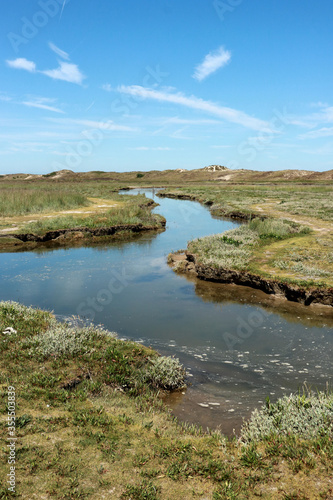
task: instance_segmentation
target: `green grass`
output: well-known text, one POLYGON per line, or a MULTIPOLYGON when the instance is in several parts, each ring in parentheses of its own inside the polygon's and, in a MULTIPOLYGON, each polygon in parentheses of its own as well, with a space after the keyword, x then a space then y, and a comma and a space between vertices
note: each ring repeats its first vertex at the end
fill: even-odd
POLYGON ((33 181, 21 181, 23 180, 8 181, 0 183, 0 217, 5 217, 61 211, 90 205, 92 203, 86 198, 97 198, 112 199, 116 196, 119 189, 127 186, 120 182, 115 182, 110 179, 106 182, 97 179, 93 180, 86 180, 82 179, 70 180, 66 182, 50 181, 50 179, 56 175, 56 171, 33 181))
POLYGON ((248 268, 253 256, 254 250, 258 247, 262 247, 269 244, 273 241, 282 240, 298 235, 308 234, 309 229, 288 221, 269 219, 262 220, 258 219, 254 219, 249 222, 240 226, 236 229, 230 230, 223 233, 209 236, 191 241, 188 245, 189 252, 195 254, 199 262, 210 266, 231 269, 244 270, 248 268))
MULTIPOLYGON (((213 267, 246 271, 268 278, 307 288, 315 287, 330 288, 333 283, 333 261, 330 250, 332 246, 332 227, 327 223, 333 219, 331 188, 321 185, 278 185, 242 184, 244 185, 188 186, 176 189, 170 188, 162 192, 176 197, 184 196, 208 205, 212 214, 219 216, 230 216, 248 219, 248 224, 240 229, 195 240, 188 243, 188 250, 197 255, 200 262, 213 267), (292 221, 293 217, 301 223, 292 221), (245 239, 245 227, 248 238, 245 239)), ((182 272, 184 267, 181 263, 175 266, 175 270, 182 272)))
MULTIPOLYGON (((2 225, 3 232, 10 228, 10 235, 33 234, 39 236, 45 235, 49 231, 68 230, 76 230, 67 233, 57 239, 57 244, 84 244, 91 243, 95 244, 102 240, 104 236, 96 235, 94 230, 116 226, 120 226, 121 236, 129 235, 138 228, 149 230, 158 230, 164 227, 165 219, 159 215, 151 212, 155 205, 151 200, 142 195, 133 196, 129 195, 120 195, 112 191, 107 198, 96 198, 94 204, 89 200, 89 209, 73 214, 55 212, 44 216, 34 215, 32 222, 27 218, 13 217, 4 219, 2 225)), ((26 248, 34 248, 40 244, 33 241, 24 242, 20 239, 6 236, 0 239, 0 245, 1 251, 15 251, 26 248)), ((110 237, 105 235, 104 239, 110 237)))
POLYGON ((333 436, 333 393, 329 391, 314 393, 306 389, 302 394, 292 394, 281 398, 275 403, 270 402, 269 396, 267 397, 265 406, 260 409, 253 412, 251 418, 243 427, 241 433, 241 438, 243 442, 249 443, 253 441, 261 441, 268 438, 272 435, 280 436, 285 436, 296 435, 305 439, 319 439, 325 437, 329 439, 333 436))
POLYGON ((84 195, 74 191, 66 193, 61 192, 59 189, 55 190, 46 189, 44 190, 28 189, 9 187, 0 189, 0 217, 6 217, 20 215, 26 215, 32 213, 41 213, 45 212, 66 210, 89 205, 90 203, 84 195))
MULTIPOLYGON (((218 431, 205 432, 192 425, 178 424, 162 403, 159 394, 163 387, 183 387, 185 374, 176 359, 161 357, 153 350, 132 342, 120 341, 114 333, 93 325, 82 328, 58 323, 50 313, 11 302, 0 302, 0 332, 10 326, 17 331, 3 336, 0 345, 0 389, 2 394, 0 412, 0 434, 4 441, 8 436, 7 414, 10 407, 6 405, 9 386, 15 388, 16 435, 15 463, 17 498, 75 499, 80 498, 157 499, 191 498, 244 499, 261 497, 265 499, 292 498, 296 494, 308 499, 325 498, 333 492, 329 482, 332 466, 332 427, 328 423, 332 415, 332 400, 329 394, 315 397, 296 395, 293 400, 296 404, 292 413, 282 399, 268 405, 245 426, 239 441, 229 440, 218 431), (277 432, 266 420, 271 418, 284 430, 283 417, 291 423, 285 432, 277 432), (308 425, 306 435, 300 432, 313 419, 312 431, 308 425), (286 416, 286 409, 295 416, 286 416), (316 424, 323 431, 317 433, 316 424)), ((0 450, 0 498, 12 498, 4 481, 8 472, 8 449, 4 445, 0 450)))
POLYGON ((331 187, 322 185, 311 186, 292 184, 286 185, 267 185, 257 184, 233 185, 221 184, 217 186, 188 186, 180 188, 167 188, 165 193, 171 193, 177 195, 186 195, 193 199, 210 205, 211 210, 214 214, 227 216, 238 211, 244 214, 260 215, 255 206, 262 203, 273 202, 276 209, 280 211, 297 215, 314 217, 326 221, 333 221, 333 197, 331 187))
POLYGON ((151 201, 143 195, 131 196, 114 194, 112 198, 116 201, 126 202, 122 206, 109 209, 102 213, 80 216, 67 215, 38 220, 25 226, 25 232, 37 234, 43 234, 47 232, 59 229, 78 228, 91 228, 106 227, 123 224, 141 224, 151 226, 159 227, 162 218, 158 215, 151 212, 151 201))

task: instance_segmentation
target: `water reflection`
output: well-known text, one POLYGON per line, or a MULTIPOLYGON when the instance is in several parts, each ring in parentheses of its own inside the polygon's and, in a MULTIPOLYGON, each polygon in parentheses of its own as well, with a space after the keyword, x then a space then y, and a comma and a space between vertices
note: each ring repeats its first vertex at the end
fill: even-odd
MULTIPOLYGON (((172 395, 168 399, 176 414, 187 420, 211 427, 221 426, 225 433, 239 428, 242 419, 268 395, 273 399, 284 393, 296 390, 305 380, 315 387, 323 388, 331 376, 332 325, 333 321, 331 309, 318 306, 307 307, 275 299, 261 292, 243 287, 205 282, 175 274, 166 263, 167 253, 186 247, 188 240, 236 227, 234 222, 211 217, 208 209, 195 202, 155 198, 160 205, 154 210, 166 218, 167 226, 164 232, 136 235, 128 240, 118 239, 88 246, 68 248, 44 248, 33 251, 0 255, 0 300, 16 300, 25 304, 52 310, 61 318, 79 314, 104 325, 124 338, 130 338, 155 347, 162 353, 178 356, 189 371, 192 384, 185 394, 172 395)), ((147 189, 148 197, 153 194, 147 189)))

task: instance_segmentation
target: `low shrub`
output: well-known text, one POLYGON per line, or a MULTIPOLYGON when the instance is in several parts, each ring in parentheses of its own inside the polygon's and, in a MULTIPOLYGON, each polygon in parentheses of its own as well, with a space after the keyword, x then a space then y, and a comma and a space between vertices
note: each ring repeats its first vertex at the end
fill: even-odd
POLYGON ((300 225, 292 221, 283 220, 279 219, 266 219, 262 220, 258 218, 256 218, 248 222, 248 227, 252 230, 258 235, 260 239, 284 239, 291 235, 300 234, 307 234, 311 231, 308 227, 300 225))
POLYGON ((91 343, 98 338, 107 336, 116 337, 116 334, 92 325, 84 328, 72 327, 69 326, 65 323, 59 323, 54 320, 46 332, 37 335, 29 342, 32 347, 32 354, 36 353, 43 358, 56 357, 69 357, 86 352, 87 350, 91 348, 91 343))
POLYGON ((254 410, 249 421, 244 424, 241 431, 241 439, 244 443, 258 440, 262 440, 273 434, 286 435, 293 435, 307 439, 315 438, 321 435, 326 435, 333 436, 333 393, 320 392, 317 394, 293 394, 279 398, 275 404, 271 403, 267 397, 266 404, 259 410, 254 410))
POLYGON ((186 372, 184 368, 177 358, 162 356, 151 360, 151 364, 147 367, 146 371, 146 375, 147 380, 157 387, 164 389, 169 390, 185 387, 185 380, 186 372))
POLYGON ((219 267, 242 269, 246 267, 251 256, 251 247, 258 242, 258 237, 254 231, 243 225, 236 229, 227 231, 221 234, 212 235, 194 240, 188 244, 188 248, 190 252, 197 254, 200 260, 204 264, 219 267))

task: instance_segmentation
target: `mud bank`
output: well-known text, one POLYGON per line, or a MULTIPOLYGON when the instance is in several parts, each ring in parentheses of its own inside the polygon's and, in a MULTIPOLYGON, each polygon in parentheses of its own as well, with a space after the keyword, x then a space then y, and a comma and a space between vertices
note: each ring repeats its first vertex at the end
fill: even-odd
POLYGON ((166 220, 162 220, 154 225, 144 225, 143 223, 133 224, 122 224, 110 226, 94 228, 84 227, 80 227, 64 229, 60 229, 49 231, 42 235, 38 235, 33 233, 25 233, 17 234, 9 233, 0 235, 0 248, 3 246, 1 242, 6 242, 6 247, 10 246, 11 242, 13 246, 17 246, 17 244, 26 244, 33 243, 37 244, 50 243, 54 242, 59 244, 74 241, 89 239, 97 239, 103 237, 110 237, 118 234, 127 232, 132 233, 139 233, 147 231, 156 231, 164 229, 166 224, 166 220))
POLYGON ((170 254, 167 261, 172 265, 177 272, 191 273, 201 280, 222 283, 241 285, 260 290, 268 294, 306 305, 315 304, 315 303, 324 305, 333 306, 333 289, 328 289, 312 288, 306 289, 296 285, 285 282, 267 278, 244 271, 240 271, 228 269, 211 267, 198 262, 196 255, 186 251, 182 254, 170 254))

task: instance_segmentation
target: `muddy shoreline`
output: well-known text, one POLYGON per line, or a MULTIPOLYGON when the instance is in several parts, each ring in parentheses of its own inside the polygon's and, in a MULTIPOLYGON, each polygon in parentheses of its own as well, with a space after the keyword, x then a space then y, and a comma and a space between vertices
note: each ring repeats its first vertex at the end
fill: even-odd
POLYGON ((240 271, 222 268, 216 268, 200 263, 195 255, 187 251, 183 253, 170 254, 168 258, 169 263, 174 267, 176 272, 185 273, 190 273, 201 280, 219 283, 223 283, 247 286, 256 289, 260 290, 267 294, 287 299, 288 301, 297 302, 307 306, 311 304, 321 304, 333 307, 333 289, 328 289, 312 288, 306 289, 294 284, 267 278, 245 271, 240 271))
POLYGON ((137 234, 149 231, 160 231, 165 229, 166 223, 164 219, 153 225, 146 225, 142 223, 134 224, 121 224, 117 225, 93 228, 85 227, 79 227, 49 231, 42 235, 38 235, 33 233, 19 233, 21 234, 6 233, 0 235, 0 249, 8 251, 11 247, 16 248, 19 246, 23 248, 32 244, 37 245, 49 244, 66 245, 71 242, 81 242, 101 239, 107 237, 111 237, 126 233, 137 234))

